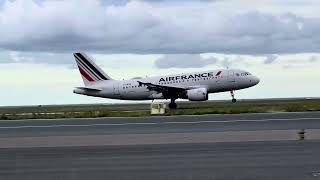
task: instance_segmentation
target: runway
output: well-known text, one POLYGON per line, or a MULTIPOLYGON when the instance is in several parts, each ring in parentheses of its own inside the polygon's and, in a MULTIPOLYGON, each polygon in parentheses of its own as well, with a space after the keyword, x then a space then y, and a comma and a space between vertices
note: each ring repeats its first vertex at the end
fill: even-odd
POLYGON ((225 180, 252 179, 267 180, 271 179, 292 180, 314 180, 320 178, 320 141, 281 141, 276 142, 258 142, 236 143, 191 144, 159 145, 111 146, 71 147, 63 148, 42 148, 20 149, 4 149, 0 150, 0 178, 7 180, 18 180, 22 179, 27 180, 43 179, 50 180, 81 180, 94 179, 133 180, 150 179, 157 180, 170 179, 181 180, 189 179, 204 180, 225 180))
POLYGON ((166 116, 154 117, 132 118, 106 118, 54 120, 34 120, 0 121, 0 137, 36 137, 59 136, 101 135, 134 134, 176 133, 201 132, 214 132, 237 131, 275 130, 320 129, 320 112, 304 112, 302 113, 268 113, 248 114, 226 115, 211 115, 189 116, 166 116))
POLYGON ((131 118, 108 118, 61 120, 36 120, 0 121, 0 179, 16 180, 21 179, 173 179, 216 179, 220 180, 229 179, 320 179, 320 112, 309 112, 305 113, 281 113, 224 115, 184 116, 131 118), (296 133, 305 128, 307 140, 300 141, 296 133))

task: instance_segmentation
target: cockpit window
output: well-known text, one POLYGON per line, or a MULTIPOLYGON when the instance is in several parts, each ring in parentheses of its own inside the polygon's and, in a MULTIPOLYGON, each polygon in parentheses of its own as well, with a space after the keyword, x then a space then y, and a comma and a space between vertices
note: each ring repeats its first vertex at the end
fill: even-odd
POLYGON ((252 75, 248 72, 245 72, 241 73, 241 76, 245 76, 252 75))

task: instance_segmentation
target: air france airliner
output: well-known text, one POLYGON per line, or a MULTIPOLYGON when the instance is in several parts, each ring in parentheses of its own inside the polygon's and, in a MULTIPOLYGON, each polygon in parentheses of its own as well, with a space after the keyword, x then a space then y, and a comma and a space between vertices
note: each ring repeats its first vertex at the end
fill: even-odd
POLYGON ((113 79, 94 63, 93 59, 88 56, 84 53, 74 53, 74 55, 76 62, 84 83, 84 87, 77 87, 74 89, 74 93, 83 95, 113 99, 130 100, 145 100, 166 99, 170 99, 169 108, 173 109, 177 108, 176 99, 187 99, 191 101, 207 101, 209 93, 231 92, 232 102, 236 102, 234 95, 234 91, 251 87, 257 85, 261 81, 257 77, 246 71, 233 69, 222 69, 207 71, 170 75, 141 78, 134 78, 126 80, 117 80, 113 79))

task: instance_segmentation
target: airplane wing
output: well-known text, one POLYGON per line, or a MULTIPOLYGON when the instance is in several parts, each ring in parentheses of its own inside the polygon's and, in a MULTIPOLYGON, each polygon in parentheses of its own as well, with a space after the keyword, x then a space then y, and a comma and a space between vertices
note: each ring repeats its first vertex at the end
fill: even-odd
POLYGON ((183 95, 184 91, 185 93, 187 89, 188 91, 188 88, 174 87, 170 86, 156 85, 158 84, 147 83, 139 81, 137 81, 139 84, 139 86, 143 86, 141 85, 147 86, 147 90, 148 89, 151 91, 155 91, 159 93, 162 93, 164 97, 169 99, 170 98, 177 98, 183 95))

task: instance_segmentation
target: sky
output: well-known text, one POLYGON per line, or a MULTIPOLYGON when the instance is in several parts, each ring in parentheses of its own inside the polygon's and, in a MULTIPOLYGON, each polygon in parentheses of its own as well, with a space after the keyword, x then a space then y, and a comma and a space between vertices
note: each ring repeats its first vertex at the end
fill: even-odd
MULTIPOLYGON (((115 79, 126 79, 134 77, 141 77, 226 68, 244 69, 259 77, 261 81, 257 86, 235 92, 237 99, 303 97, 319 97, 320 80, 320 21, 320 0, 261 0, 257 1, 247 0, 85 0, 0 0, 0 106, 55 104, 114 103, 127 103, 128 101, 115 100, 83 96, 71 93, 74 87, 83 86, 83 82, 77 69, 72 54, 74 52, 85 52, 94 58, 97 64, 102 67, 108 75, 115 79)), ((209 95, 210 100, 221 99, 232 99, 228 92, 209 95)))

